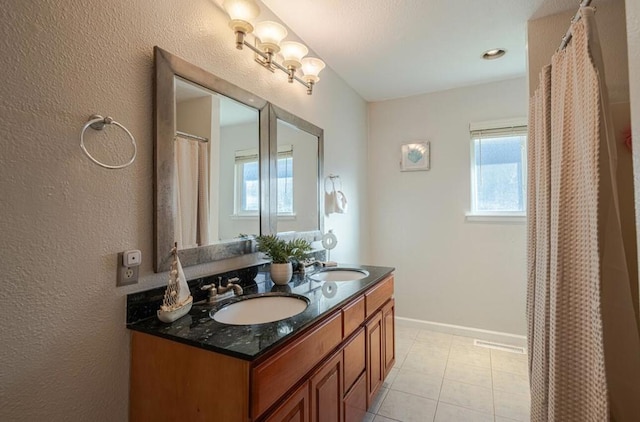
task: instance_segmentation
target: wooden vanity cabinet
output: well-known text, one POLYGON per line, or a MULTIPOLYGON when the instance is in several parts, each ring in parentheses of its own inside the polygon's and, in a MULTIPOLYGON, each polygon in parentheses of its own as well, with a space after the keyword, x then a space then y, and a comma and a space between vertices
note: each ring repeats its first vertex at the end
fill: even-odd
POLYGON ((395 360, 393 282, 393 276, 389 276, 283 345, 277 350, 253 362, 243 360, 133 330, 131 346, 132 350, 130 400, 130 421, 169 421, 178 420, 201 421, 276 422, 361 422, 395 360))
POLYGON ((250 362, 219 354, 152 335, 134 331, 132 334, 131 351, 129 417, 130 422, 141 421, 167 422, 180 421, 249 421, 249 384, 250 362))

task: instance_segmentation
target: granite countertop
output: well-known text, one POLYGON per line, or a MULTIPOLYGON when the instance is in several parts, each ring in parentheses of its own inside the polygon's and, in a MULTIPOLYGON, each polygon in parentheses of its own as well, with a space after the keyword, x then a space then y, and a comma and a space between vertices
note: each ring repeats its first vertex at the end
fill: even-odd
POLYGON ((239 297, 232 297, 213 304, 194 304, 189 314, 170 324, 161 323, 156 317, 129 324, 128 328, 134 330, 250 361, 258 358, 301 331, 366 290, 393 272, 395 268, 358 265, 340 265, 341 268, 360 268, 369 272, 369 276, 359 280, 335 283, 336 289, 327 294, 323 292, 323 286, 326 282, 313 281, 304 275, 295 274, 291 282, 284 286, 276 285, 269 279, 268 273, 262 272, 257 275, 255 284, 245 287, 243 295, 239 297), (241 300, 242 296, 268 292, 292 293, 306 297, 310 302, 305 311, 292 317, 274 322, 251 325, 229 325, 215 321, 210 316, 225 305, 241 300))

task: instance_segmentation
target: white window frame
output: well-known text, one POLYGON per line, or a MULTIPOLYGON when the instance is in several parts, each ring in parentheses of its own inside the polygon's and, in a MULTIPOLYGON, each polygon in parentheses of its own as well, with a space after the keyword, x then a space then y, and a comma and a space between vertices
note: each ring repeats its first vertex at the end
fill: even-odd
MULTIPOLYGON (((281 220, 295 219, 296 215, 295 202, 295 189, 294 164, 294 156, 293 145, 289 144, 284 145, 278 145, 278 151, 276 161, 285 158, 291 158, 292 162, 292 172, 291 195, 292 197, 291 212, 283 212, 277 211, 277 218, 281 220)), ((277 172, 276 177, 277 179, 277 172)))
MULTIPOLYGON (((234 218, 257 218, 259 215, 259 210, 253 211, 247 211, 242 209, 242 201, 244 185, 243 174, 243 165, 247 163, 259 163, 258 149, 249 149, 247 150, 240 150, 235 152, 234 173, 234 218)), ((279 145, 278 148, 277 160, 284 158, 289 158, 294 159, 293 145, 279 145)), ((292 212, 277 212, 278 218, 284 220, 291 219, 295 219, 296 215, 295 210, 295 200, 292 199, 292 212)), ((291 196, 295 199, 295 179, 292 174, 291 196)))
POLYGON ((515 223, 522 223, 526 222, 527 173, 527 118, 517 118, 473 123, 469 124, 470 136, 470 210, 466 214, 466 220, 474 222, 515 223), (484 137, 508 137, 511 136, 524 136, 525 138, 521 153, 522 157, 523 186, 522 186, 524 201, 524 211, 480 211, 476 209, 477 199, 476 160, 475 151, 475 140, 484 137))
POLYGON ((259 215, 259 210, 251 211, 242 210, 242 202, 244 183, 243 165, 245 164, 254 162, 259 164, 259 157, 257 149, 251 149, 247 150, 235 151, 234 174, 234 216, 242 218, 257 218, 259 215))

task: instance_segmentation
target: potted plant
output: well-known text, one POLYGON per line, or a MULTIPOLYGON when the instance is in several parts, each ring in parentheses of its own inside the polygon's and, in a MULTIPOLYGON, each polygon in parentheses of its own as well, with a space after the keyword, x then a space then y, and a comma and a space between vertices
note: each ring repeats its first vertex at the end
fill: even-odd
POLYGON ((277 237, 276 235, 263 235, 256 238, 258 251, 262 252, 272 261, 270 269, 272 281, 276 284, 283 285, 288 283, 291 279, 293 272, 293 268, 291 258, 299 261, 305 258, 307 253, 311 251, 311 245, 305 239, 298 239, 286 241, 277 237))

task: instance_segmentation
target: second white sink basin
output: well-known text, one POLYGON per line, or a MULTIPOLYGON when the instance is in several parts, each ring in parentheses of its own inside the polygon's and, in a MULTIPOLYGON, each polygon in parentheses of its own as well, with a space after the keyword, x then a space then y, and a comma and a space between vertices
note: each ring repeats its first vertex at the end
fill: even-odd
POLYGON ((337 282, 350 281, 362 279, 369 276, 369 272, 365 270, 361 269, 351 268, 325 268, 309 276, 310 279, 317 281, 330 281, 337 282))
POLYGON ((243 325, 260 324, 285 319, 303 312, 308 307, 308 300, 300 296, 268 295, 261 295, 244 299, 227 305, 215 312, 212 316, 215 321, 227 324, 236 325, 243 325))

